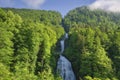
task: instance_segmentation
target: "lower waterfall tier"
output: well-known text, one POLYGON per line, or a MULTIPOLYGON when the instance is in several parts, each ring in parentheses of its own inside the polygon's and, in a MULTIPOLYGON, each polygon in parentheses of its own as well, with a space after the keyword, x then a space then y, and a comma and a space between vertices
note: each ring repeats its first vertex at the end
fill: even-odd
POLYGON ((73 72, 71 64, 64 56, 60 55, 60 57, 57 64, 57 70, 60 74, 63 79, 66 80, 76 80, 75 77, 74 72, 73 72))

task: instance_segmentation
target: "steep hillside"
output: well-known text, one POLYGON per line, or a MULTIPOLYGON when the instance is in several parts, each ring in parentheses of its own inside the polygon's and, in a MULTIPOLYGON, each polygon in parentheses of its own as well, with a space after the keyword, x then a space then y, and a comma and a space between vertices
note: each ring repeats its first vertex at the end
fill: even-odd
POLYGON ((81 79, 86 80, 119 80, 120 78, 120 37, 120 13, 111 13, 105 12, 101 10, 90 10, 89 8, 85 7, 80 7, 82 8, 77 8, 73 10, 72 10, 65 16, 64 21, 64 26, 67 32, 69 32, 69 38, 67 42, 67 46, 68 45, 65 51, 65 56, 72 62, 73 68, 77 77, 77 80, 81 79))
MULTIPOLYGON (((0 80, 56 80, 61 80, 61 76, 60 78, 56 73, 56 67, 58 56, 60 44, 59 42, 62 36, 65 41, 65 50, 62 51, 63 55, 72 63, 73 69, 74 72, 77 80, 120 80, 120 13, 113 13, 107 12, 100 10, 91 10, 87 7, 81 7, 70 11, 65 17, 63 20, 59 12, 52 11, 38 10, 22 9, 18 9, 4 8, 0 9, 0 80), (63 35, 65 34, 63 27, 65 28, 66 32, 68 32, 68 38, 64 39, 63 35)), ((66 77, 65 73, 63 73, 63 77, 66 77)), ((71 70, 71 67, 68 69, 71 70)), ((65 72, 64 68, 63 71, 65 72)))
POLYGON ((56 49, 55 51, 57 41, 64 35, 64 29, 60 25, 61 22, 56 20, 55 24, 51 22, 53 22, 54 17, 52 17, 52 15, 57 16, 58 14, 53 12, 43 11, 29 10, 9 9, 3 9, 5 10, 0 9, 0 80, 61 80, 59 76, 55 73, 57 58, 56 49), (38 13, 42 13, 42 17, 46 20, 41 21, 36 19, 42 19, 42 18, 39 18, 40 16, 36 18, 35 17, 40 14, 38 13), (48 16, 52 18, 53 19, 48 18, 48 16), (14 12, 14 13, 12 12, 13 10, 14 12))
POLYGON ((106 11, 98 10, 91 10, 87 7, 79 7, 81 8, 77 8, 73 10, 72 10, 65 16, 64 21, 64 26, 68 29, 69 27, 80 26, 82 25, 82 27, 88 27, 86 26, 92 27, 96 27, 109 29, 113 30, 111 29, 118 29, 116 28, 120 27, 120 13, 104 12, 106 11))

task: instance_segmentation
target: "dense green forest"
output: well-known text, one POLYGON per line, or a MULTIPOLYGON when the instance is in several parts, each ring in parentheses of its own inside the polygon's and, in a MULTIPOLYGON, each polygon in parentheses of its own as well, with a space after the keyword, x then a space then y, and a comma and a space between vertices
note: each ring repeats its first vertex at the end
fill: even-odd
POLYGON ((58 12, 48 11, 42 11, 22 9, 19 10, 15 9, 0 9, 0 80, 60 80, 60 78, 55 72, 57 58, 56 49, 55 51, 57 42, 61 37, 64 33, 64 30, 62 26, 61 28, 61 22, 62 18, 60 14, 58 12), (57 21, 53 23, 53 20, 55 20, 57 21), (37 18, 36 20, 36 15, 38 15, 37 18))
POLYGON ((118 13, 106 12, 99 10, 93 10, 93 11, 86 7, 80 7, 82 8, 77 8, 73 10, 72 10, 65 16, 64 20, 64 24, 66 31, 69 31, 69 38, 67 42, 67 46, 68 45, 64 53, 65 53, 65 56, 72 62, 73 68, 75 72, 77 79, 77 80, 81 79, 86 80, 120 80, 120 14, 118 13))
POLYGON ((59 51, 60 46, 59 42, 65 33, 65 31, 69 33, 69 38, 67 39, 65 44, 66 44, 64 53, 63 55, 67 57, 70 61, 72 64, 73 69, 75 73, 76 77, 77 80, 120 80, 120 13, 104 12, 106 11, 98 10, 90 10, 89 8, 85 7, 81 7, 70 11, 63 19, 60 13, 55 11, 36 10, 24 9, 2 8, 0 10, 0 80, 61 80, 60 76, 56 73, 56 68, 57 62, 59 55, 60 49, 59 51))

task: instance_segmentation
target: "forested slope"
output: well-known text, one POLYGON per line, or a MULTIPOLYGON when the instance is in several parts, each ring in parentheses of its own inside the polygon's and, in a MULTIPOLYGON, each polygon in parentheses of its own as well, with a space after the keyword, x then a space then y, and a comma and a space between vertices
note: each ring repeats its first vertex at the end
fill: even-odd
POLYGON ((69 38, 67 42, 67 47, 65 50, 65 56, 72 62, 73 68, 77 77, 77 80, 81 79, 84 80, 120 80, 120 13, 105 12, 101 10, 91 10, 87 7, 80 7, 82 8, 77 8, 73 10, 72 10, 65 16, 64 21, 64 26, 67 32, 69 32, 69 38))
POLYGON ((58 14, 60 13, 45 11, 24 10, 10 9, 0 9, 0 80, 60 80, 60 79, 56 74, 55 72, 57 57, 55 49, 57 41, 59 40, 64 33, 64 29, 61 27, 61 23, 62 17, 58 14), (40 16, 36 18, 36 15, 42 13, 42 17, 44 17, 44 20, 40 21, 42 19, 40 16), (54 19, 56 19, 56 23, 52 23, 54 19), (59 18, 54 17, 57 16, 59 17, 59 18), (13 11, 8 11, 11 10, 13 11))
POLYGON ((65 28, 65 29, 67 33, 68 31, 69 37, 66 41, 66 43, 65 50, 63 54, 71 61, 77 80, 120 80, 120 13, 104 12, 106 11, 98 10, 91 10, 87 7, 81 7, 70 11, 62 20, 61 14, 59 12, 51 11, 40 10, 18 9, 4 8, 0 9, 0 80, 61 80, 59 76, 55 73, 56 71, 56 64, 58 58, 59 48, 59 42, 60 38, 65 34, 63 27, 65 28))
POLYGON ((51 10, 47 11, 45 10, 41 10, 27 9, 22 9, 8 8, 4 8, 3 7, 4 11, 8 11, 9 10, 13 12, 14 13, 19 14, 22 18, 23 20, 27 20, 37 22, 35 21, 39 22, 38 21, 41 23, 43 23, 47 25, 52 25, 50 24, 57 26, 61 25, 62 19, 62 17, 60 13, 55 11, 49 11, 51 10))
POLYGON ((81 8, 77 8, 73 10, 72 10, 66 15, 64 19, 64 23, 65 27, 80 26, 78 25, 82 26, 81 25, 84 27, 87 26, 94 27, 98 27, 105 30, 109 29, 110 30, 115 29, 119 27, 120 27, 120 13, 118 13, 106 12, 99 9, 95 10, 91 10, 87 7, 79 7, 81 8))

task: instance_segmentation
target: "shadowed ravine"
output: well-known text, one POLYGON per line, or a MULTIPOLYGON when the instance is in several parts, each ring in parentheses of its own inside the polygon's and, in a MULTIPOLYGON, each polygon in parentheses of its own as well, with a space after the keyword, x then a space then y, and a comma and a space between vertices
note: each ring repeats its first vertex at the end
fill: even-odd
POLYGON ((62 80, 76 80, 74 73, 72 69, 72 67, 70 61, 68 60, 62 55, 64 51, 64 45, 65 39, 69 38, 68 37, 68 35, 66 32, 65 37, 64 39, 60 41, 61 47, 61 52, 59 60, 58 58, 57 66, 57 70, 62 78, 64 79, 62 80))

